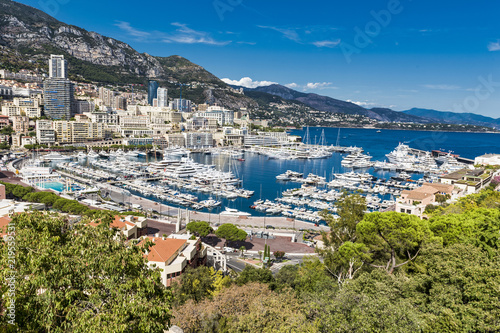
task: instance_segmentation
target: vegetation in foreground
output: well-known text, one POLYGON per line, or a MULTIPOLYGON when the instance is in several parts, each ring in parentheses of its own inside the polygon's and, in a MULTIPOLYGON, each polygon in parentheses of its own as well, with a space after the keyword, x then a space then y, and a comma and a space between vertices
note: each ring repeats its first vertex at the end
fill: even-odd
MULTIPOLYGON (((107 331, 160 332, 170 324, 178 325, 186 332, 489 332, 500 331, 500 279, 500 193, 489 188, 478 194, 468 196, 453 204, 433 209, 427 221, 394 212, 364 214, 364 201, 358 196, 346 196, 337 204, 339 219, 329 218, 331 231, 324 234, 324 247, 320 252, 324 260, 309 258, 299 265, 287 265, 274 275, 267 269, 248 266, 238 275, 225 276, 206 267, 186 271, 172 288, 168 289, 160 285, 158 272, 148 269, 139 248, 126 246, 124 240, 114 240, 116 230, 110 230, 106 222, 91 228, 82 223, 71 226, 63 218, 43 213, 20 214, 14 217, 17 230, 16 268, 19 276, 27 277, 16 282, 18 329, 29 332, 107 331)), ((1 267, 8 266, 7 244, 0 241, 1 267)), ((1 285, 2 307, 8 307, 7 286, 1 285)), ((200 223, 193 231, 201 235, 212 231, 200 223)), ((2 326, 7 327, 7 319, 2 315, 2 326)), ((3 269, 0 273, 4 279, 7 271, 3 269)))

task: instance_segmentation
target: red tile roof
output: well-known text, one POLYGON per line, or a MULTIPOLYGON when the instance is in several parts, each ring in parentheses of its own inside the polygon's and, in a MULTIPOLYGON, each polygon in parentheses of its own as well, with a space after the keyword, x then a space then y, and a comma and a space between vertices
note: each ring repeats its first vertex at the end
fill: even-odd
POLYGON ((182 250, 183 250, 187 242, 186 240, 165 238, 167 239, 155 237, 157 238, 151 238, 147 237, 138 244, 139 246, 143 244, 145 240, 149 240, 153 241, 154 245, 149 248, 149 252, 145 256, 149 261, 158 262, 167 262, 171 261, 172 257, 182 250))
POLYGON ((11 220, 9 217, 5 216, 0 218, 0 236, 2 236, 7 235, 7 227, 11 220))

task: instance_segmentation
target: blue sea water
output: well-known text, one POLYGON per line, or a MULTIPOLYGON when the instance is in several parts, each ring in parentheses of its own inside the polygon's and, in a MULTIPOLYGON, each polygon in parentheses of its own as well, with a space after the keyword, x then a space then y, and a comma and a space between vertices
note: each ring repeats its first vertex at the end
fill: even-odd
MULTIPOLYGON (((353 146, 362 147, 364 151, 373 156, 373 160, 385 161, 385 155, 391 151, 400 143, 405 143, 414 148, 429 151, 439 149, 445 151, 450 151, 463 157, 472 159, 485 153, 500 153, 500 134, 414 131, 402 130, 382 130, 378 134, 376 129, 360 129, 344 128, 340 129, 336 128, 311 128, 309 130, 310 143, 319 142, 323 131, 325 135, 327 145, 334 145, 338 142, 341 146, 353 146)), ((255 191, 254 196, 248 199, 242 198, 231 200, 223 198, 213 198, 222 201, 222 206, 212 209, 211 213, 218 213, 226 207, 233 208, 256 215, 264 215, 250 208, 254 201, 261 199, 275 200, 284 191, 291 188, 299 188, 302 184, 287 182, 277 181, 276 176, 288 170, 298 171, 306 175, 312 173, 326 177, 328 181, 332 179, 332 174, 351 170, 342 168, 341 163, 344 154, 335 153, 329 159, 297 160, 285 160, 269 159, 265 156, 246 152, 244 157, 245 161, 234 160, 222 155, 213 156, 204 154, 192 154, 191 157, 197 162, 207 164, 215 164, 218 170, 231 171, 239 178, 243 180, 243 188, 255 191)), ((378 178, 383 178, 387 179, 397 174, 396 172, 382 171, 375 172, 371 168, 362 172, 369 172, 378 178)), ((291 130, 291 134, 304 137, 306 130, 291 130)), ((200 201, 210 198, 210 194, 192 193, 198 196, 200 201)), ((411 176, 415 180, 423 176, 416 174, 411 176)), ((146 161, 143 157, 139 161, 146 161)), ((149 198, 156 201, 159 199, 149 198)))
MULTIPOLYGON (((354 146, 361 147, 368 153, 373 156, 373 160, 385 161, 385 155, 394 149, 398 144, 403 142, 414 148, 429 151, 439 149, 446 151, 451 151, 463 157, 472 159, 485 153, 500 153, 500 134, 488 133, 428 132, 430 131, 382 130, 378 134, 376 129, 358 129, 344 128, 340 129, 340 136, 338 128, 318 128, 309 128, 310 143, 319 142, 323 129, 324 131, 327 145, 335 145, 338 138, 340 146, 354 146)), ((239 198, 235 200, 219 199, 226 206, 248 212, 254 215, 262 215, 248 207, 256 200, 261 198, 273 200, 281 195, 284 190, 291 188, 299 188, 301 184, 277 181, 275 177, 287 170, 299 171, 305 174, 312 173, 317 174, 331 180, 333 173, 349 171, 341 166, 340 162, 345 154, 334 153, 332 157, 327 159, 301 160, 283 160, 269 159, 264 156, 251 153, 245 153, 245 162, 231 161, 221 156, 213 156, 201 154, 193 154, 193 159, 198 162, 208 164, 214 163, 220 169, 227 170, 231 169, 243 182, 243 188, 255 191, 255 195, 249 199, 239 198)), ((375 172, 371 169, 367 171, 379 178, 390 178, 398 173, 386 171, 375 172)), ((303 137, 306 130, 291 130, 291 134, 303 137)), ((412 179, 419 179, 422 175, 412 175, 412 179)), ((201 195, 200 200, 206 199, 209 195, 201 195)))

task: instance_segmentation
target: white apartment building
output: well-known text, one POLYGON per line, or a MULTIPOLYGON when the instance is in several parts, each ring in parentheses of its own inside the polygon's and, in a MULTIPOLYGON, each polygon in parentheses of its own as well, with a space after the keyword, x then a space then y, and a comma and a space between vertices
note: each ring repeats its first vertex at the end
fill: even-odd
POLYGON ((50 145, 55 143, 56 142, 56 138, 55 131, 53 127, 53 122, 49 120, 37 120, 36 123, 36 138, 38 143, 41 144, 50 145))
POLYGON ((183 133, 185 140, 185 147, 188 148, 198 149, 205 148, 209 148, 213 147, 213 137, 212 133, 193 132, 189 132, 187 133, 183 133))
POLYGON ((142 115, 135 116, 127 115, 120 115, 119 118, 119 124, 121 128, 147 128, 150 124, 150 119, 148 116, 142 115))
POLYGON ((197 112, 193 115, 196 117, 201 117, 209 119, 216 119, 219 126, 229 125, 233 125, 234 123, 234 111, 227 110, 221 107, 217 106, 212 106, 208 107, 207 111, 201 112, 197 112))
POLYGON ((26 116, 32 118, 41 117, 42 113, 42 109, 38 99, 20 98, 14 98, 12 103, 5 103, 2 106, 2 114, 9 117, 16 116, 26 116))
POLYGON ((56 133, 56 141, 59 143, 64 144, 81 143, 89 141, 93 141, 102 140, 104 137, 104 125, 100 123, 81 122, 75 121, 54 121, 53 123, 54 129, 56 133))
POLYGON ((157 91, 157 95, 158 107, 162 108, 163 107, 168 107, 168 89, 164 88, 158 88, 157 91))
POLYGON ((89 113, 83 113, 94 123, 101 123, 109 125, 118 125, 118 116, 116 113, 106 112, 91 112, 89 113))

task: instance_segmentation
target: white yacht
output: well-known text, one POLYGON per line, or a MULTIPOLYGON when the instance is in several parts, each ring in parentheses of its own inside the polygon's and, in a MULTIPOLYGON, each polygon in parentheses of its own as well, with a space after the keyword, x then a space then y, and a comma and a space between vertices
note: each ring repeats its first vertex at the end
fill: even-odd
POLYGON ((109 154, 103 150, 99 152, 99 156, 102 158, 109 158, 110 156, 110 154, 109 154))
POLYGON ((409 146, 402 143, 400 143, 395 149, 395 150, 385 155, 390 163, 394 163, 397 164, 405 162, 407 163, 416 161, 416 157, 414 155, 410 154, 410 148, 409 146))
POLYGON ((98 154, 92 150, 90 150, 87 155, 89 159, 95 160, 96 159, 99 157, 99 154, 98 154))
POLYGON ((41 157, 45 161, 57 162, 58 161, 68 161, 72 158, 69 156, 61 155, 61 154, 56 152, 52 152, 48 154, 41 157))
POLYGON ((224 211, 220 213, 220 215, 227 216, 251 216, 251 214, 249 213, 239 211, 235 209, 226 207, 224 211))
POLYGON ((87 157, 87 156, 84 152, 80 151, 77 155, 77 159, 80 161, 82 161, 86 159, 87 157))
POLYGON ((163 160, 156 162, 151 163, 147 168, 148 171, 151 172, 157 172, 164 171, 166 167, 173 165, 177 165, 179 164, 179 160, 167 159, 163 159, 163 160))

